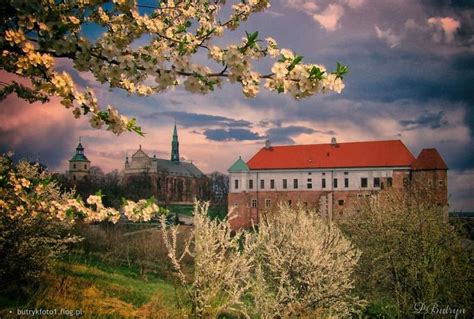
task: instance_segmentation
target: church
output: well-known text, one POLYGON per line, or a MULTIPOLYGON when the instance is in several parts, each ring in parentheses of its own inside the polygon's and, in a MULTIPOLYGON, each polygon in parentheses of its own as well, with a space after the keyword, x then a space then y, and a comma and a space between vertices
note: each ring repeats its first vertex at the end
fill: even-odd
POLYGON ((170 203, 189 204, 193 203, 195 199, 206 199, 208 184, 208 178, 204 175, 200 169, 191 162, 186 162, 180 159, 179 150, 179 142, 176 124, 175 123, 171 145, 171 156, 169 160, 158 158, 154 155, 151 157, 144 151, 140 145, 138 150, 130 157, 126 156, 123 174, 123 182, 127 187, 132 197, 141 198, 145 198, 153 196, 160 202, 166 204, 170 203))

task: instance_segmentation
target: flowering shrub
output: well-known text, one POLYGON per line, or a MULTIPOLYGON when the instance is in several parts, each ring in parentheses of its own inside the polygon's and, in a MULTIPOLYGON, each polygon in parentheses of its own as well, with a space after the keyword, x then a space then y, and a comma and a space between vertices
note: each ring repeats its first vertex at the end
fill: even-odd
POLYGON ((251 284, 251 275, 252 257, 247 253, 252 249, 241 249, 242 239, 245 243, 248 235, 239 231, 234 237, 228 221, 221 222, 217 219, 211 220, 207 214, 209 207, 208 203, 195 202, 194 211, 194 227, 182 251, 178 250, 178 234, 180 226, 174 226, 167 228, 165 216, 161 217, 164 242, 178 281, 184 292, 180 304, 187 308, 191 316, 201 318, 212 318, 224 311, 233 311, 246 313, 242 298, 243 294, 248 291, 251 284), (187 256, 194 258, 194 273, 188 274, 183 268, 182 261, 187 256), (190 304, 190 310, 186 307, 190 304))
POLYGON ((70 59, 78 72, 91 72, 100 83, 107 82, 111 88, 125 89, 129 94, 148 95, 183 85, 185 89, 193 93, 207 93, 222 85, 222 80, 226 79, 231 83, 239 83, 245 96, 254 97, 259 93, 261 82, 265 81, 265 88, 280 93, 289 93, 297 99, 328 91, 340 92, 344 87, 342 80, 348 68, 338 63, 335 71, 329 73, 323 65, 302 63, 303 57, 295 54, 291 50, 280 48, 274 38, 268 37, 263 41, 259 39, 258 32, 247 33, 240 43, 218 46, 215 38, 223 36, 226 30, 234 30, 252 14, 270 7, 270 0, 244 0, 232 5, 228 17, 225 13, 226 0, 211 1, 206 0, 188 1, 177 0, 157 1, 155 6, 141 5, 135 0, 114 0, 106 6, 102 1, 92 0, 65 1, 59 2, 51 0, 31 1, 8 0, 1 7, 0 23, 4 26, 0 31, 0 66, 3 70, 30 80, 32 86, 25 86, 16 82, 6 83, 0 93, 0 99, 14 92, 19 96, 30 101, 38 100, 45 101, 51 96, 58 96, 65 107, 71 108, 75 118, 90 114, 90 124, 95 128, 105 126, 117 135, 127 130, 143 134, 135 119, 130 119, 120 114, 114 106, 108 105, 105 110, 100 107, 93 91, 89 88, 82 91, 76 87, 69 73, 55 68, 56 57, 70 59), (87 24, 106 30, 94 41, 84 36, 82 26, 87 24), (262 73, 255 69, 254 62, 267 57, 273 59, 272 69, 262 73), (198 54, 208 56, 209 65, 194 63, 192 57, 198 54), (148 10, 148 14, 141 14, 139 10, 148 10))
POLYGON ((259 223, 258 230, 255 234, 255 242, 252 253, 255 259, 255 283, 252 289, 255 311, 260 318, 287 318, 303 316, 312 317, 326 317, 333 316, 339 318, 349 317, 362 303, 352 292, 354 285, 352 277, 360 256, 360 251, 353 246, 349 240, 345 238, 337 226, 320 218, 317 213, 301 206, 293 207, 281 204, 277 211, 267 214, 259 223))
MULTIPOLYGON (((6 285, 14 283, 19 284, 31 284, 38 280, 43 272, 49 268, 54 258, 64 252, 70 244, 77 242, 81 239, 70 234, 72 225, 78 220, 88 222, 109 221, 115 223, 119 220, 120 214, 117 210, 103 206, 100 194, 89 196, 87 204, 78 198, 74 198, 74 192, 62 192, 58 184, 53 181, 49 172, 41 168, 39 164, 32 164, 22 161, 15 165, 9 156, 0 156, 0 282, 6 285)), ((133 219, 140 220, 148 220, 152 214, 159 212, 155 204, 140 205, 145 208, 141 211, 135 209, 133 219)))
POLYGON ((239 313, 247 317, 254 316, 260 318, 318 317, 329 316, 348 317, 362 302, 352 295, 353 281, 351 277, 359 259, 360 253, 335 225, 327 223, 319 218, 315 212, 307 212, 301 206, 295 209, 282 205, 274 215, 268 215, 254 231, 237 231, 234 235, 227 221, 210 220, 207 216, 208 204, 197 202, 194 212, 195 227, 183 252, 177 252, 177 237, 179 225, 166 229, 164 216, 162 221, 164 241, 178 280, 185 293, 185 306, 190 304, 189 315, 199 317, 214 317, 220 313, 239 313), (186 254, 194 258, 194 272, 191 276, 183 270, 182 261, 186 254))

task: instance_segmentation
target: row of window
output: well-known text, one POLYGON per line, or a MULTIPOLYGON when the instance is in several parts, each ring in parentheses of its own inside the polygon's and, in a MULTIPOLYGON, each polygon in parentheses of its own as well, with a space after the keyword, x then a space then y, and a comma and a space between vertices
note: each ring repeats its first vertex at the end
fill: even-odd
MULTIPOLYGON (((381 188, 381 180, 378 176, 373 179, 373 188, 381 188)), ((368 178, 362 177, 360 183, 360 188, 368 188, 368 178)), ((306 189, 312 189, 313 183, 311 178, 307 178, 306 189)), ((299 179, 293 179, 293 189, 299 189, 299 179)), ((288 189, 288 180, 283 178, 282 183, 283 189, 288 189)), ((254 180, 248 180, 248 189, 254 189, 254 180)), ((349 188, 349 178, 345 177, 344 180, 344 188, 349 188)), ((338 188, 338 178, 333 178, 333 188, 338 188)), ((275 189, 275 180, 270 178, 270 189, 275 189)), ((322 178, 321 183, 323 189, 327 187, 326 178, 322 178)), ((392 187, 392 178, 388 176, 387 181, 387 187, 392 187)), ((239 180, 235 178, 234 183, 234 189, 239 189, 239 180)), ((261 178, 260 183, 260 189, 265 189, 265 180, 261 178)))
MULTIPOLYGON (((257 199, 251 199, 250 206, 252 208, 257 208, 258 202, 257 204, 257 199)), ((271 199, 265 199, 265 208, 271 208, 271 199)), ((338 206, 343 206, 345 202, 343 199, 338 200, 338 206)), ((290 200, 288 200, 288 204, 291 206, 292 205, 292 201, 290 200)), ((307 201, 302 204, 307 207, 308 205, 307 201)), ((238 203, 234 203, 234 207, 238 207, 238 203)))

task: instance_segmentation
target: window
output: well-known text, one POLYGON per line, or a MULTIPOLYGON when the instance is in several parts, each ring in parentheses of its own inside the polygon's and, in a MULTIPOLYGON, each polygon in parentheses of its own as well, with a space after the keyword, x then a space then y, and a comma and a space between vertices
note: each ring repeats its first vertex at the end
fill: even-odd
POLYGON ((256 199, 252 199, 251 202, 251 207, 253 208, 257 208, 257 200, 256 199))
POLYGON ((283 179, 282 184, 283 184, 282 187, 283 185, 283 189, 287 189, 287 179, 283 179))
POLYGON ((308 207, 308 202, 303 202, 304 207, 308 207))
POLYGON ((270 208, 271 206, 271 200, 269 199, 265 199, 265 208, 270 208))
POLYGON ((439 180, 438 182, 439 186, 443 186, 444 182, 443 184, 443 180, 439 180))
POLYGON ((308 175, 312 175, 312 173, 310 172, 308 172, 308 175))
POLYGON ((76 176, 74 174, 73 176, 73 180, 76 180, 76 176))
POLYGON ((276 180, 272 179, 270 181, 270 188, 273 189, 275 188, 275 181, 276 180))
POLYGON ((408 187, 409 183, 409 181, 408 177, 404 177, 403 179, 403 183, 404 187, 408 187))
POLYGON ((298 189, 298 179, 294 179, 293 182, 293 187, 294 189, 298 189))
POLYGON ((73 164, 73 168, 76 169, 76 164, 73 164))
POLYGON ((344 175, 348 175, 348 172, 344 172, 344 175))
POLYGON ((235 201, 233 206, 236 208, 240 207, 239 206, 239 203, 236 202, 235 201))
POLYGON ((85 163, 84 168, 85 169, 87 169, 87 165, 85 163))
POLYGON ((234 181, 234 188, 237 189, 239 188, 239 181, 240 180, 236 179, 234 181))
POLYGON ((260 182, 260 188, 263 189, 264 189, 265 185, 265 183, 263 179, 261 179, 260 182))
POLYGON ((253 180, 249 180, 249 189, 253 189, 253 180))
POLYGON ((345 178, 344 181, 344 187, 347 188, 349 187, 349 178, 345 178))
POLYGON ((325 176, 325 172, 323 172, 322 175, 325 176))
POLYGON ((288 200, 288 204, 291 208, 292 204, 292 200, 288 200))
POLYGON ((363 188, 367 188, 368 184, 368 179, 366 178, 361 178, 361 187, 363 188))
POLYGON ((307 180, 307 189, 312 189, 312 180, 313 179, 309 178, 307 180))
POLYGON ((339 179, 335 178, 333 180, 333 188, 337 188, 338 186, 338 180, 339 179))
POLYGON ((342 200, 338 200, 338 202, 339 206, 343 206, 344 204, 344 200, 340 199, 342 200))
POLYGON ((388 177, 387 180, 387 187, 392 187, 393 182, 392 177, 388 177))
POLYGON ((431 186, 433 185, 432 180, 428 180, 428 186, 432 187, 431 186))
POLYGON ((324 177, 322 180, 322 188, 326 188, 326 180, 324 177))
POLYGON ((375 177, 373 180, 373 187, 377 188, 380 187, 380 179, 379 177, 375 177))

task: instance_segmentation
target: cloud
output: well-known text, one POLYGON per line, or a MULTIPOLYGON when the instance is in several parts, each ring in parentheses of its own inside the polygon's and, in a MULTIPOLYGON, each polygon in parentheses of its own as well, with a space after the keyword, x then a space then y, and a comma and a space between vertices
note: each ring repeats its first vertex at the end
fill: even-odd
POLYGON ((185 127, 203 127, 214 126, 237 127, 249 127, 251 124, 251 122, 244 120, 237 120, 230 118, 222 116, 213 115, 197 113, 193 113, 181 111, 166 111, 164 112, 157 112, 149 114, 147 118, 155 119, 163 117, 168 117, 172 119, 176 119, 179 125, 185 127))
POLYGON ((55 99, 45 105, 38 103, 29 104, 28 102, 21 100, 14 96, 10 96, 1 104, 0 113, 0 154, 10 150, 14 151, 16 159, 26 159, 32 161, 38 160, 53 169, 57 168, 64 159, 72 155, 76 142, 75 135, 79 122, 73 118, 69 110, 67 110, 55 99))
POLYGON ((315 130, 311 128, 300 126, 289 126, 287 127, 278 127, 272 128, 266 131, 266 134, 271 141, 276 143, 289 144, 294 144, 294 140, 291 138, 302 134, 310 134, 315 132, 315 130))
POLYGON ((376 25, 375 28, 377 37, 380 39, 385 40, 387 44, 390 48, 394 48, 400 45, 401 40, 401 36, 395 34, 390 28, 386 30, 385 31, 381 29, 376 25))
POLYGON ((433 35, 433 40, 436 42, 441 42, 443 38, 444 33, 444 38, 447 43, 453 42, 454 37, 454 33, 459 29, 461 25, 459 21, 453 18, 449 17, 432 17, 427 20, 428 25, 429 25, 435 29, 435 33, 433 35))
POLYGON ((412 130, 422 128, 428 128, 435 129, 440 128, 448 124, 448 119, 447 121, 446 115, 444 111, 441 111, 437 113, 430 113, 421 115, 415 119, 411 120, 399 120, 400 125, 404 126, 406 130, 412 130))
POLYGON ((314 2, 316 1, 306 0, 286 0, 285 2, 285 6, 289 7, 308 13, 315 13, 319 8, 319 6, 314 2))
POLYGON ((206 129, 203 133, 208 140, 219 141, 235 141, 256 140, 260 140, 264 138, 264 136, 261 136, 257 133, 251 131, 247 129, 239 129, 231 128, 229 129, 206 129))
POLYGON ((362 6, 366 3, 366 0, 344 0, 345 3, 350 7, 354 9, 358 8, 362 6))
POLYGON ((314 14, 313 19, 319 23, 325 30, 330 31, 334 31, 339 28, 338 23, 340 19, 344 14, 344 9, 342 6, 335 4, 329 4, 327 8, 319 14, 314 14))

